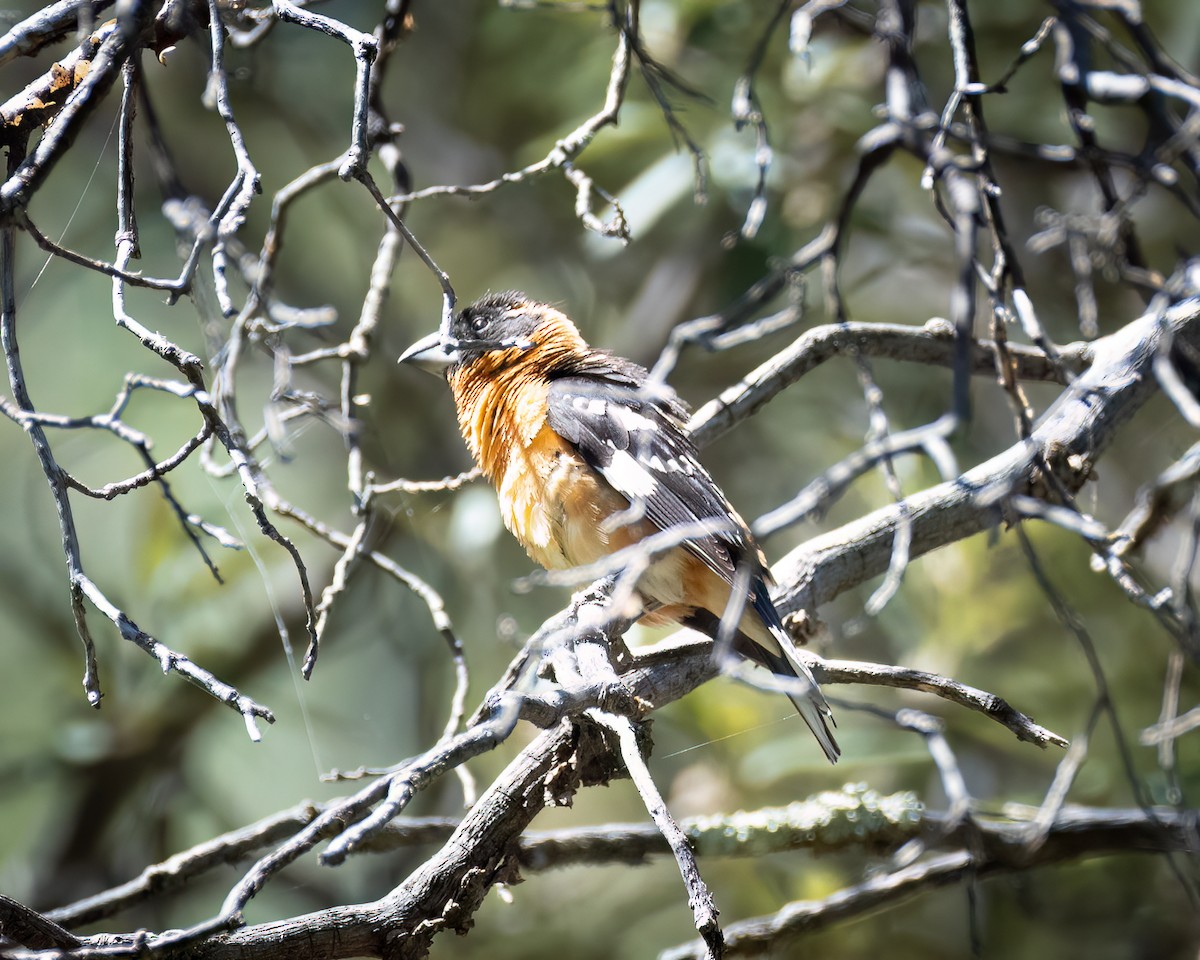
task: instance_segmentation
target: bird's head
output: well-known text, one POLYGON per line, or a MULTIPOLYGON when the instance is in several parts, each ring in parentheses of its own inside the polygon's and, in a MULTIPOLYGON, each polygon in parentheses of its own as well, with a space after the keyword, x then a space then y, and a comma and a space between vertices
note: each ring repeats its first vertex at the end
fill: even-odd
POLYGON ((414 344, 401 355, 399 362, 412 364, 428 371, 450 377, 467 368, 482 374, 499 371, 520 364, 537 362, 543 370, 552 369, 557 358, 565 358, 588 348, 572 321, 554 307, 532 300, 522 293, 512 291, 487 295, 458 313, 446 329, 439 330, 414 344))

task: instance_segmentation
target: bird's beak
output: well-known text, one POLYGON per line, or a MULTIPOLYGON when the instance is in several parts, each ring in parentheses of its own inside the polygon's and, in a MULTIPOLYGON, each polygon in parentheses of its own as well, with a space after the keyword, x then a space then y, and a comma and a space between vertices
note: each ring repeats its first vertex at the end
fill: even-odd
POLYGON ((440 331, 429 335, 410 346, 399 358, 398 363, 409 363, 435 374, 444 374, 447 368, 462 359, 461 353, 451 341, 445 340, 440 331))

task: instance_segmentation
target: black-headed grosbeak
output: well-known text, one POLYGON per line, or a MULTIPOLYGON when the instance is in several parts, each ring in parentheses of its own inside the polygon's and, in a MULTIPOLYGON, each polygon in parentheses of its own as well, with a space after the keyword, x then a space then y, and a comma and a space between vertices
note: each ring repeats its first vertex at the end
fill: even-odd
POLYGON ((765 558, 744 522, 700 463, 685 430, 687 415, 682 403, 666 386, 647 386, 648 372, 635 363, 590 347, 564 313, 516 292, 489 295, 461 311, 448 327, 414 344, 399 359, 445 375, 454 395, 460 429, 479 467, 496 487, 504 522, 534 560, 550 570, 588 565, 662 531, 697 531, 654 557, 635 585, 650 622, 676 622, 716 638, 735 583, 747 591, 733 608, 740 615, 731 639, 733 650, 778 675, 803 679, 808 688, 788 694, 831 762, 841 753, 830 731, 831 712, 811 673, 785 631, 768 593, 769 577, 765 558))

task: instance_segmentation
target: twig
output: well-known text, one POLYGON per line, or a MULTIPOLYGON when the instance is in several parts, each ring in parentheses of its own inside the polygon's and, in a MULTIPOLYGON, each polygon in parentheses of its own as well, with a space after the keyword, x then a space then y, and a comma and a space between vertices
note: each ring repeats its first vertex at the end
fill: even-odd
POLYGON ((256 720, 261 719, 274 724, 275 718, 271 711, 217 678, 185 656, 170 649, 143 631, 122 611, 110 602, 93 581, 80 572, 76 577, 79 590, 94 606, 117 626, 123 638, 133 642, 158 661, 164 673, 174 671, 241 714, 251 740, 257 742, 262 739, 256 720))
MULTIPOLYGON (((50 488, 57 512, 68 571, 74 619, 84 650, 85 667, 83 684, 89 703, 98 707, 102 696, 93 641, 87 624, 84 600, 88 600, 117 626, 125 638, 133 641, 158 659, 165 672, 173 669, 219 700, 233 707, 242 715, 252 740, 260 739, 256 721, 259 717, 273 723, 274 718, 270 711, 144 633, 123 612, 113 605, 94 582, 84 574, 79 542, 67 487, 66 474, 55 459, 43 426, 34 418, 24 424, 50 488)), ((10 386, 18 413, 24 417, 36 413, 27 388, 16 337, 16 308, 13 275, 14 226, 0 227, 0 337, 5 355, 10 386)), ((10 155, 10 165, 20 164, 19 151, 10 155)))
POLYGON ((0 188, 0 219, 7 221, 16 210, 25 206, 32 195, 41 185, 67 148, 82 124, 115 82, 122 64, 136 45, 151 21, 152 8, 150 4, 136 4, 117 18, 115 28, 105 34, 98 48, 90 59, 90 68, 74 88, 30 154, 16 163, 10 162, 6 180, 0 188))
POLYGON ((1140 741, 1144 746, 1159 746, 1166 744, 1195 729, 1200 726, 1200 707, 1196 707, 1168 720, 1157 723, 1146 728, 1141 734, 1140 741))
POLYGON ((1196 476, 1200 476, 1200 443, 1195 443, 1177 460, 1136 493, 1133 508, 1115 531, 1112 551, 1119 557, 1137 551, 1161 529, 1190 496, 1196 476))
POLYGON ((358 174, 357 179, 371 195, 380 209, 438 281, 443 293, 442 326, 447 328, 452 318, 456 297, 448 275, 437 264, 405 224, 382 193, 369 173, 365 169, 358 174))
POLYGON ((229 102, 228 79, 224 64, 224 41, 225 31, 218 0, 208 0, 211 60, 205 99, 211 102, 224 124, 234 153, 237 171, 213 214, 217 227, 212 250, 212 261, 216 295, 223 316, 229 317, 237 313, 228 290, 226 238, 236 233, 244 222, 247 210, 255 195, 261 191, 260 176, 249 154, 242 131, 237 123, 229 102))
POLYGON ((112 4, 115 0, 58 0, 14 25, 0 40, 0 66, 18 57, 31 55, 95 17, 112 4))
POLYGON ((285 840, 312 822, 321 811, 335 805, 337 801, 324 806, 306 802, 182 851, 159 863, 147 867, 136 877, 118 886, 47 912, 48 918, 70 928, 93 924, 161 894, 181 888, 191 880, 223 865, 240 863, 257 851, 285 840))
POLYGON ((392 203, 405 203, 437 196, 479 196, 491 193, 507 184, 524 182, 558 168, 576 189, 576 215, 585 227, 603 236, 617 238, 627 243, 631 239, 624 213, 618 200, 596 187, 594 181, 575 166, 575 161, 604 127, 617 123, 628 83, 630 59, 630 41, 626 30, 619 30, 604 104, 600 111, 587 119, 569 134, 556 142, 554 148, 542 159, 518 170, 505 173, 489 182, 467 186, 439 185, 390 197, 392 203), (612 205, 612 217, 605 223, 592 212, 592 192, 597 192, 612 205))
POLYGON ((43 234, 23 212, 15 214, 17 225, 33 239, 40 248, 67 261, 113 278, 117 278, 130 285, 159 290, 167 291, 173 294, 187 293, 190 285, 184 276, 175 280, 146 277, 138 273, 122 269, 113 264, 87 256, 62 246, 43 234))
POLYGON ((0 949, 5 949, 6 944, 13 943, 32 949, 51 949, 68 950, 79 945, 80 940, 63 927, 6 895, 0 895, 0 949))
POLYGON ((272 200, 270 224, 263 241, 250 299, 260 302, 265 301, 272 286, 275 264, 282 248, 288 212, 293 204, 308 192, 335 178, 344 158, 340 156, 333 160, 312 166, 276 192, 272 200))
POLYGON ((474 482, 482 477, 482 471, 476 466, 458 474, 431 481, 414 481, 401 478, 383 483, 375 483, 373 479, 369 480, 372 492, 379 495, 397 492, 408 494, 417 494, 429 492, 451 492, 459 489, 468 483, 474 482))
MULTIPOLYGON (((1107 716, 1124 774, 1135 799, 1144 811, 1152 816, 1150 799, 1136 768, 1129 743, 1118 713, 1117 703, 1112 698, 1107 678, 1094 643, 1082 620, 1054 585, 1023 529, 1018 528, 1017 532, 1020 544, 1034 578, 1063 627, 1074 636, 1093 676, 1097 689, 1097 710, 1107 716)), ((1168 862, 1180 886, 1194 907, 1200 904, 1200 894, 1193 880, 1174 858, 1168 857, 1168 862)))
POLYGON ((932 694, 981 713, 1001 724, 1014 733, 1020 741, 1033 743, 1043 748, 1049 745, 1065 747, 1069 744, 1066 739, 1037 724, 1024 714, 1016 710, 1002 698, 946 677, 924 671, 896 666, 844 660, 818 660, 813 665, 814 673, 821 683, 858 683, 910 689, 932 694))
MULTIPOLYGON (((765 538, 816 513, 824 510, 845 491, 850 484, 873 467, 910 453, 923 452, 933 461, 943 479, 950 481, 958 474, 957 465, 947 443, 948 437, 957 427, 957 420, 947 415, 930 424, 869 440, 862 448, 828 469, 804 488, 790 501, 772 510, 753 522, 752 529, 757 536, 765 538)), ((910 506, 907 501, 897 499, 897 538, 911 544, 911 528, 908 523, 910 506)), ((889 570, 893 561, 889 559, 889 570)))
POLYGON ((1027 843, 1031 850, 1036 850, 1045 842, 1062 810, 1068 793, 1087 755, 1089 743, 1103 708, 1103 700, 1098 698, 1092 710, 1084 731, 1075 737, 1056 769, 1055 776, 1035 817, 1029 825, 1027 843))
MULTIPOLYGON (((363 555, 379 569, 409 589, 425 603, 435 627, 445 640, 457 662, 463 655, 462 644, 455 631, 441 595, 426 581, 378 551, 368 551, 363 555)), ((272 500, 272 509, 280 515, 295 521, 315 535, 343 551, 347 550, 352 542, 352 537, 324 524, 275 494, 272 500)), ((460 675, 465 669, 465 663, 459 666, 460 675)), ((464 688, 462 694, 456 693, 456 698, 466 695, 464 688)))
POLYGON ((754 157, 758 172, 756 185, 739 234, 745 239, 754 239, 766 214, 767 203, 766 194, 767 179, 773 158, 768 125, 754 89, 754 80, 761 66, 770 40, 792 5, 791 0, 781 0, 756 45, 742 74, 735 83, 731 113, 736 129, 740 130, 748 124, 755 130, 755 148, 754 157))
POLYGON ((461 765, 467 760, 493 749, 511 734, 513 726, 502 714, 497 721, 482 723, 440 742, 420 757, 406 764, 398 771, 372 785, 382 795, 374 811, 338 835, 320 856, 320 862, 327 865, 338 865, 357 847, 369 839, 406 808, 415 795, 447 771, 461 765))
POLYGON ((670 813, 641 754, 641 745, 633 725, 629 719, 594 709, 588 711, 588 716, 617 736, 623 761, 654 823, 669 845, 681 873, 686 888, 695 926, 706 946, 708 960, 718 960, 724 954, 724 942, 717 918, 719 912, 711 894, 700 875, 699 869, 687 838, 670 813))
POLYGON ((646 48, 640 34, 640 0, 628 0, 625 19, 617 19, 617 27, 628 40, 630 53, 639 66, 643 79, 672 135, 685 146, 692 158, 695 202, 699 204, 707 203, 707 172, 704 152, 680 119, 667 91, 672 90, 697 99, 707 99, 652 56, 646 48))
MULTIPOLYGON (((921 327, 892 324, 853 322, 818 326, 804 332, 792 343, 696 411, 688 425, 697 443, 708 443, 754 413, 789 386, 831 358, 855 353, 864 356, 939 366, 953 365, 955 342, 947 324, 932 321, 921 327)), ((1063 370, 1078 375, 1091 363, 1093 345, 1080 342, 1060 349, 1061 367, 1057 367, 1036 349, 1009 343, 1007 350, 1014 364, 1014 375, 1021 380, 1042 380, 1063 383, 1063 370)), ((973 340, 970 350, 970 371, 977 375, 995 375, 999 347, 993 341, 973 340)))

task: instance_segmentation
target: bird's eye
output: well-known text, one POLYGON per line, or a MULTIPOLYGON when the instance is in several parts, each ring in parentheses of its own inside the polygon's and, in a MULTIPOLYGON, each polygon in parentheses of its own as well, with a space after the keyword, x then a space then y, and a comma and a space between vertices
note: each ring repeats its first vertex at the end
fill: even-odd
POLYGON ((476 333, 482 333, 488 325, 488 317, 484 314, 476 314, 470 318, 469 324, 472 330, 476 333))

